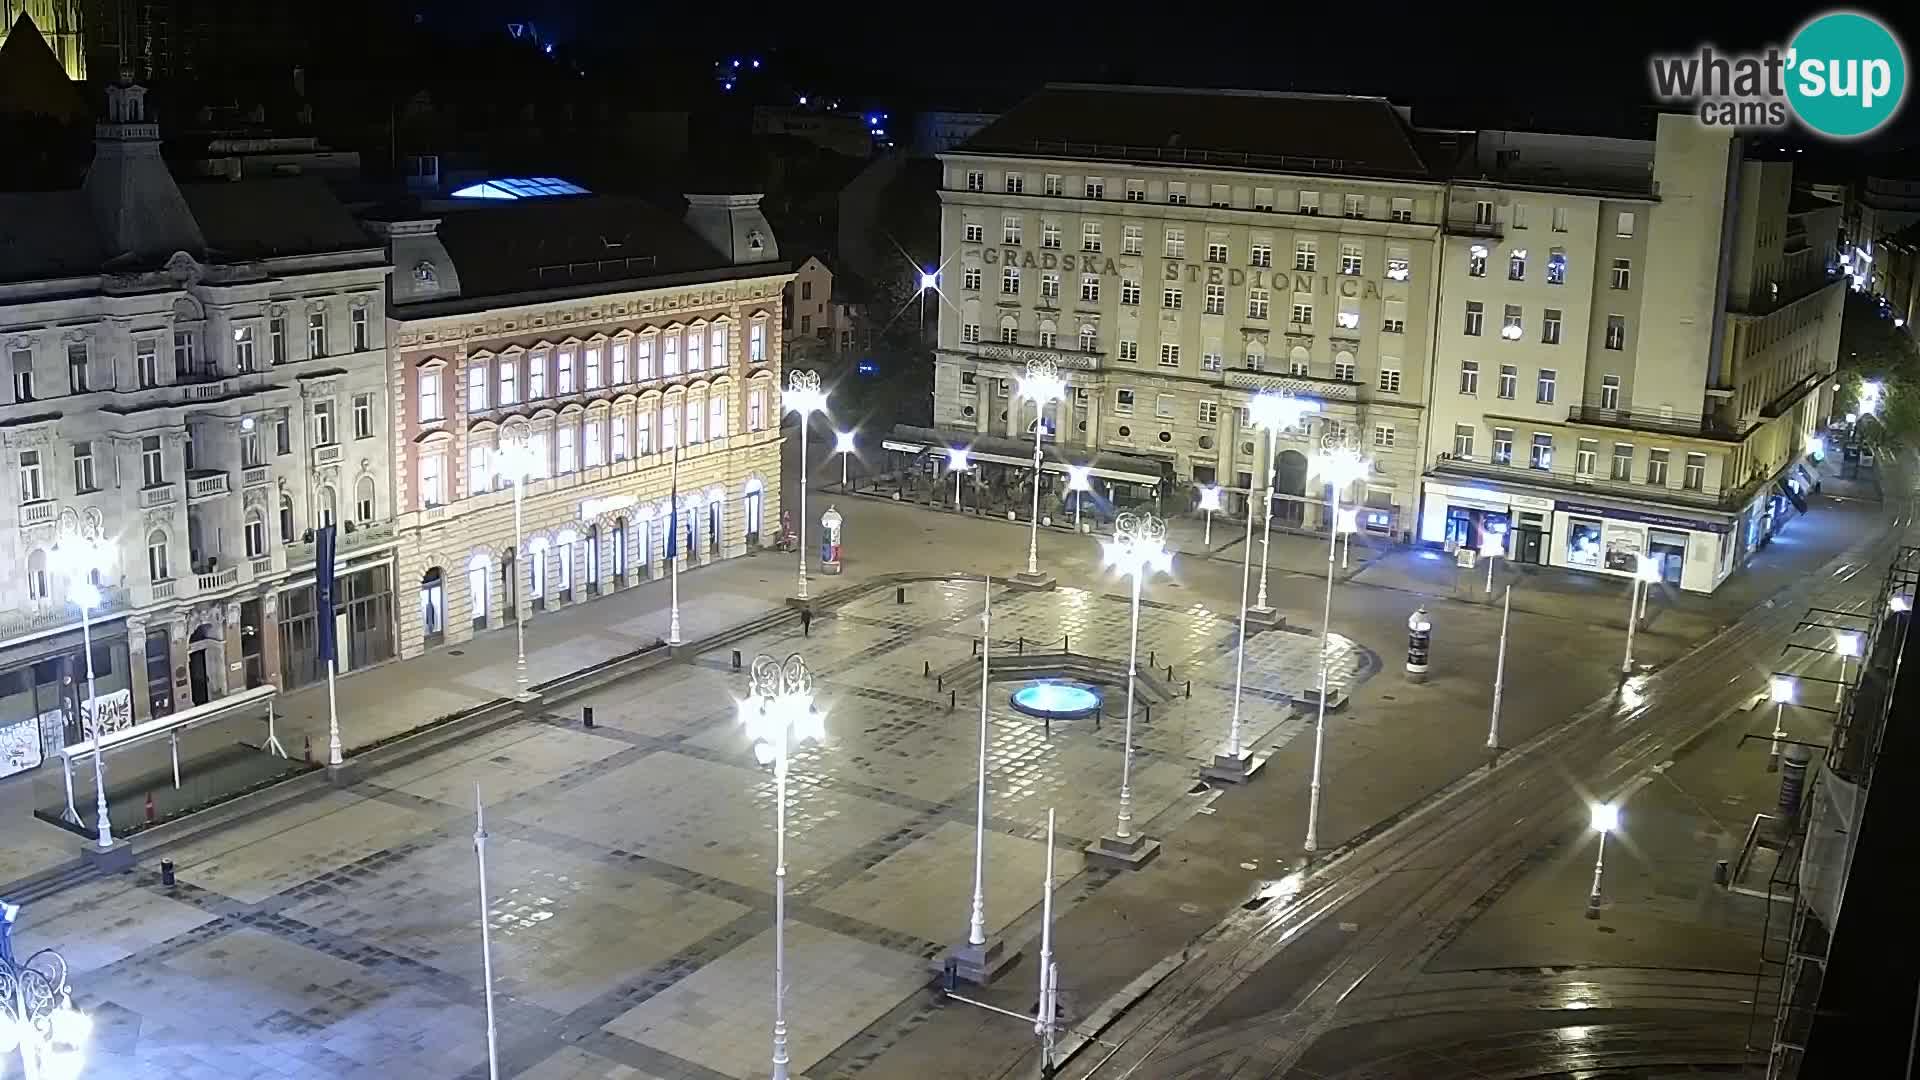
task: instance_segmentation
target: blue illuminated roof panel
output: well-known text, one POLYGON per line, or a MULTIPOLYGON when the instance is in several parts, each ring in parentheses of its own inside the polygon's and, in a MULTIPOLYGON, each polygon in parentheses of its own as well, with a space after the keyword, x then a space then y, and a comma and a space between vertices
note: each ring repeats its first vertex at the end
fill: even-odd
POLYGON ((549 177, 498 178, 466 186, 452 192, 451 197, 459 198, 502 200, 592 194, 587 189, 564 179, 549 177))

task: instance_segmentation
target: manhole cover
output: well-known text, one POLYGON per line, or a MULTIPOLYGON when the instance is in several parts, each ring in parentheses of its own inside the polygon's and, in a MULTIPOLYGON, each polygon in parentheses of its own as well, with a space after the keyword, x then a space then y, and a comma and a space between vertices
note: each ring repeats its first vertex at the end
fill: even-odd
POLYGON ((1199 914, 1201 910, 1197 904, 1188 902, 1179 905, 1178 910, 1183 914, 1191 916, 1199 914))
POLYGON ((1257 863, 1251 862, 1242 862, 1239 867, 1244 870, 1253 871, 1258 869, 1257 863))
POLYGON ((464 650, 454 649, 448 651, 448 655, 457 657, 466 655, 465 654, 464 650))

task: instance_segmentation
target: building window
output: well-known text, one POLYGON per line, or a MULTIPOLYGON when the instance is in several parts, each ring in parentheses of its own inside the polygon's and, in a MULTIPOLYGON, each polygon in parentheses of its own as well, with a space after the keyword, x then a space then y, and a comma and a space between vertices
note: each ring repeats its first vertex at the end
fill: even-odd
POLYGON ((1619 212, 1616 219, 1616 235, 1623 238, 1629 238, 1634 235, 1635 221, 1635 216, 1633 212, 1619 212))
MULTIPOLYGON (((610 376, 610 384, 615 386, 624 385, 629 381, 628 354, 628 343, 624 341, 616 341, 611 344, 609 356, 610 376)), ((725 327, 716 328, 716 335, 724 335, 725 327)), ((724 349, 723 345, 717 344, 724 338, 716 338, 716 349, 724 349)))
POLYGON ((600 389, 602 385, 601 350, 596 345, 585 348, 583 355, 584 371, 584 390, 591 391, 600 389))
POLYGON ((1207 255, 1207 262, 1224 264, 1228 261, 1229 247, 1225 242, 1219 242, 1209 241, 1207 255))
POLYGON ((968 191, 979 192, 985 192, 985 172, 978 170, 969 170, 966 175, 966 187, 968 191))
POLYGON ((249 558, 257 559, 265 556, 267 549, 267 532, 263 512, 257 509, 248 512, 244 527, 244 538, 246 553, 249 558))
POLYGON ((1017 324, 1012 322, 1002 324, 1001 331, 1001 344, 1018 344, 1019 336, 1017 324))
POLYGON ((1471 460, 1474 452, 1475 430, 1473 426, 1465 424, 1456 424, 1455 428, 1453 448, 1453 457, 1471 460))
POLYGON ((976 292, 982 288, 983 272, 979 267, 967 267, 963 274, 963 289, 976 292))
POLYGON ((1021 273, 1017 267, 1005 267, 1002 274, 1001 293, 1005 295, 1017 295, 1020 290, 1021 273))
POLYGON ((311 415, 312 445, 317 447, 331 445, 336 441, 333 423, 333 404, 330 400, 313 402, 311 415))
POLYGON ((1089 274, 1083 276, 1081 281, 1080 298, 1082 302, 1097 303, 1100 298, 1100 278, 1096 275, 1089 274))
MULTIPOLYGON (((573 472, 577 467, 575 426, 571 424, 561 424, 556 431, 557 474, 567 474, 573 472)), ((689 442, 697 442, 696 438, 689 437, 689 442)))
POLYGON ((1053 306, 1050 302, 1058 301, 1060 288, 1060 275, 1056 273, 1043 273, 1040 284, 1040 298, 1043 306, 1053 306))
POLYGON ((1297 240, 1294 267, 1295 271, 1314 271, 1317 266, 1317 246, 1315 241, 1309 240, 1297 240))
POLYGON ((1342 243, 1341 248, 1341 258, 1340 273, 1344 275, 1361 275, 1363 268, 1363 249, 1361 245, 1352 243, 1342 243))
POLYGON ((1024 175, 1020 173, 1009 172, 1004 175, 1005 192, 1011 194, 1021 194, 1024 190, 1024 175))
POLYGON ((1484 314, 1484 308, 1481 302, 1475 301, 1467 301, 1465 310, 1464 333, 1468 336, 1480 336, 1483 330, 1484 314))
POLYGON ((162 439, 157 436, 147 436, 142 438, 142 468, 143 486, 149 488, 163 486, 166 482, 162 439))
POLYGON ((1482 277, 1486 276, 1488 249, 1481 245, 1473 245, 1469 251, 1469 276, 1474 277, 1482 277))
POLYGON ((1185 246, 1184 229, 1167 229, 1164 236, 1164 257, 1179 259, 1184 258, 1185 246))
POLYGON ((1615 443, 1613 447, 1610 478, 1617 481, 1629 481, 1631 478, 1634 449, 1633 444, 1615 443))
POLYGON ((1138 306, 1141 301, 1141 286, 1138 280, 1123 278, 1120 299, 1120 303, 1125 306, 1138 306))
POLYGON ((1401 386, 1401 370, 1392 368, 1383 368, 1379 371, 1377 384, 1379 392, 1399 395, 1401 386))
POLYGON ((471 437, 469 443, 467 453, 469 473, 467 493, 470 497, 490 490, 493 486, 493 473, 492 464, 493 448, 479 437, 471 437))
POLYGON ((1461 364, 1461 371, 1459 385, 1459 392, 1464 395, 1477 395, 1479 375, 1479 362, 1474 360, 1464 360, 1461 364))
POLYGON ((295 534, 295 523, 292 499, 290 495, 283 493, 280 497, 278 505, 278 519, 280 540, 282 544, 289 544, 293 542, 295 534))
POLYGON ((1117 415, 1129 416, 1133 414, 1135 399, 1134 391, 1129 388, 1118 388, 1116 392, 1115 411, 1117 415))
POLYGON ((1356 219, 1365 218, 1365 197, 1357 194, 1346 194, 1344 198, 1343 214, 1347 218, 1356 219))
POLYGON ((1257 343, 1250 344, 1244 358, 1244 365, 1247 370, 1256 371, 1264 371, 1265 354, 1257 343))
POLYGON ((1003 218, 1003 244, 1016 245, 1023 243, 1023 223, 1019 217, 1008 216, 1003 218))
POLYGON ((1631 285, 1631 260, 1626 258, 1614 258, 1612 262, 1610 281, 1611 288, 1618 290, 1628 290, 1631 285))
POLYGON ((354 438, 359 439, 370 438, 373 434, 372 416, 373 412, 373 395, 369 393, 355 394, 352 402, 353 410, 354 438))
POLYGON ((1166 202, 1170 205, 1187 205, 1188 201, 1187 185, 1183 182, 1168 182, 1166 192, 1166 202))
MULTIPOLYGON (((423 422, 437 421, 443 418, 440 392, 441 374, 438 369, 421 371, 419 378, 419 419, 423 422)), ((356 437, 365 437, 359 435, 358 398, 356 398, 356 437)))
POLYGON ((167 536, 165 532, 156 529, 147 536, 147 551, 150 580, 156 582, 171 580, 171 572, 167 536))
POLYGON ((1668 486, 1668 470, 1670 451, 1663 449, 1651 449, 1649 453, 1646 476, 1646 484, 1654 486, 1668 486))
POLYGON ((307 349, 310 359, 327 356, 327 322, 325 312, 310 312, 308 316, 307 349))
POLYGON ((1557 370, 1543 368, 1538 370, 1536 402, 1540 404, 1552 404, 1555 400, 1557 384, 1557 370))
MULTIPOLYGON (((568 395, 574 393, 577 386, 576 377, 577 351, 571 348, 558 350, 556 370, 557 394, 568 395)), ((702 364, 703 348, 701 331, 697 327, 686 336, 687 354, 687 371, 701 370, 702 364)))
POLYGON ((1689 452, 1685 458, 1683 482, 1686 491, 1703 492, 1706 469, 1706 454, 1689 452))
POLYGON ((1178 310, 1182 309, 1184 300, 1184 293, 1182 289, 1174 288, 1164 288, 1163 293, 1163 309, 1178 310))
POLYGON ((1097 177, 1087 177, 1084 182, 1085 199, 1104 199, 1104 179, 1097 177))
POLYGON ((1180 362, 1181 346, 1175 343, 1162 343, 1159 366, 1177 368, 1180 362))
POLYGON ((1218 347, 1216 343, 1214 349, 1203 353, 1201 366, 1203 371, 1212 372, 1218 372, 1222 370, 1223 364, 1223 357, 1221 353, 1216 351, 1218 347))
POLYGON ((1123 254, 1134 255, 1139 255, 1143 253, 1144 231, 1141 226, 1129 225, 1123 228, 1123 254))
POLYGON ((368 308, 363 307, 355 307, 350 310, 350 328, 354 352, 363 352, 370 349, 370 325, 368 308))
POLYGON ((438 506, 445 504, 445 456, 439 453, 430 453, 419 456, 419 487, 422 507, 438 506))
POLYGON ((1503 325, 1501 335, 1504 340, 1519 340, 1523 334, 1523 324, 1522 309, 1517 305, 1504 305, 1503 318, 1503 325))
POLYGON ((1045 174, 1043 182, 1044 195, 1055 197, 1062 196, 1064 189, 1062 176, 1053 174, 1045 174))
POLYGON ((1555 248, 1550 251, 1546 271, 1546 278, 1547 284, 1556 286, 1563 285, 1565 281, 1567 262, 1566 252, 1562 249, 1555 248))
POLYGON ((1172 419, 1175 414, 1175 399, 1173 395, 1167 394, 1158 394, 1155 400, 1155 416, 1159 419, 1172 419))
POLYGON ((1625 316, 1610 314, 1607 318, 1605 337, 1605 348, 1612 351, 1620 351, 1624 349, 1624 342, 1626 331, 1625 316))
POLYGON ((1272 266, 1272 246, 1268 243, 1256 243, 1250 246, 1250 265, 1254 267, 1267 268, 1272 266))
POLYGON ((1219 408, 1217 402, 1207 401, 1200 401, 1197 408, 1197 419, 1199 424, 1203 426, 1216 426, 1218 421, 1218 414, 1219 408))
POLYGON ((1083 227, 1083 240, 1082 245, 1083 251, 1092 252, 1102 252, 1103 244, 1102 229, 1100 224, 1096 222, 1084 222, 1083 227))
POLYGON ((1542 343, 1556 345, 1561 342, 1562 313, 1560 309, 1553 309, 1549 308, 1544 310, 1543 320, 1542 343))
POLYGON ((1061 229, 1058 222, 1043 222, 1042 248, 1056 250, 1061 247, 1061 229))
POLYGON ((518 388, 517 384, 519 363, 517 356, 509 356, 501 360, 499 371, 499 401, 502 406, 511 406, 518 403, 518 388))
POLYGON ((1311 326, 1313 322, 1313 307, 1311 303, 1295 301, 1291 306, 1291 322, 1300 326, 1311 326))
POLYGON ((1513 430, 1497 427, 1493 429, 1492 456, 1493 463, 1503 465, 1511 465, 1513 430))
POLYGON ((1080 351, 1089 354, 1098 352, 1098 337, 1097 330, 1091 325, 1083 325, 1080 329, 1079 335, 1080 351))
POLYGON ((361 476, 356 485, 355 510, 357 523, 364 526, 373 523, 376 512, 376 487, 372 476, 361 476))
POLYGON ((1343 382, 1356 382, 1356 365, 1350 360, 1336 360, 1333 366, 1334 379, 1343 382))
POLYGON ((1511 252, 1509 259, 1509 281, 1524 281, 1526 273, 1527 253, 1523 248, 1511 252))
POLYGON ((467 370, 468 392, 467 407, 470 413, 487 409, 488 371, 484 361, 471 360, 467 370))
POLYGON ((761 363, 766 361, 766 329, 764 320, 757 320, 750 326, 749 351, 749 363, 761 363))
POLYGON ((193 330, 187 329, 176 329, 174 336, 174 354, 176 375, 182 377, 190 377, 198 374, 197 338, 193 330))
POLYGON ((72 450, 76 493, 89 493, 97 490, 92 441, 81 441, 73 443, 72 450))
POLYGON ((1211 285, 1206 285, 1205 302, 1205 314, 1218 315, 1224 314, 1226 303, 1226 285, 1211 285))
POLYGON ((981 223, 969 222, 964 225, 963 233, 965 242, 970 243, 984 243, 984 227, 981 223))
POLYGON ((1552 467, 1553 451, 1553 435, 1536 432, 1532 438, 1529 460, 1529 467, 1537 470, 1550 471, 1552 467))
POLYGON ((1248 293, 1248 319, 1266 320, 1269 316, 1270 294, 1269 290, 1261 289, 1250 289, 1248 293))
POLYGON ((981 329, 978 323, 969 322, 962 325, 961 339, 963 343, 974 344, 979 343, 981 339, 981 329))
POLYGON ((1601 379, 1600 407, 1605 410, 1617 410, 1619 406, 1621 383, 1620 377, 1615 374, 1605 374, 1601 379))
POLYGON ((1565 207, 1555 206, 1551 212, 1551 226, 1554 232, 1568 232, 1568 212, 1565 207))
POLYGON ((277 455, 284 456, 291 453, 290 418, 290 409, 279 409, 274 416, 274 425, 277 455))
POLYGON ((1476 225, 1489 226, 1493 224, 1495 219, 1494 210, 1494 204, 1490 201, 1483 200, 1475 202, 1475 212, 1474 221, 1476 225))
POLYGON ((1289 356, 1288 367, 1289 374, 1299 376, 1309 376, 1311 368, 1307 352, 1304 347, 1295 347, 1289 356))
POLYGON ((1404 223, 1413 221, 1413 202, 1411 198, 1396 197, 1391 200, 1390 220, 1404 223))
MULTIPOLYGON (((137 383, 142 388, 151 388, 160 385, 159 371, 157 355, 157 343, 152 338, 141 338, 135 344, 137 383)), ((19 354, 15 354, 17 364, 19 354)))
POLYGON ((1389 449, 1395 446, 1396 430, 1391 424, 1375 424, 1373 431, 1373 445, 1377 448, 1389 449))
POLYGON ((1349 299, 1341 299, 1336 314, 1336 325, 1345 329, 1354 329, 1359 326, 1360 316, 1358 301, 1349 299))
POLYGON ((233 329, 233 348, 236 370, 241 373, 248 373, 254 371, 256 362, 254 329, 250 326, 243 326, 233 329))
POLYGON ((274 316, 268 322, 270 353, 270 362, 275 365, 288 363, 287 325, 284 316, 274 316))
POLYGON ((1138 343, 1134 340, 1121 339, 1118 343, 1117 360, 1128 362, 1137 362, 1138 356, 1138 343))
POLYGON ((1057 333, 1052 323, 1043 322, 1038 333, 1038 343, 1041 347, 1051 349, 1056 348, 1057 340, 1057 333))
POLYGON ((1517 366, 1504 364, 1500 366, 1497 396, 1504 400, 1511 400, 1515 398, 1517 393, 1517 366))
POLYGON ((85 343, 75 343, 67 346, 70 393, 78 394, 89 392, 88 371, 88 351, 85 343))
POLYGON ((717 369, 728 367, 730 361, 728 353, 729 340, 729 330, 727 324, 714 325, 709 332, 708 366, 717 369))
POLYGON ((25 503, 37 502, 47 498, 43 481, 43 469, 38 450, 21 450, 19 456, 20 502, 25 503))
POLYGON ((1591 478, 1597 466, 1597 440, 1579 439, 1577 444, 1575 473, 1579 476, 1591 478))
POLYGON ((1305 215, 1316 216, 1320 213, 1320 201, 1318 192, 1302 191, 1298 193, 1297 201, 1298 212, 1305 215))

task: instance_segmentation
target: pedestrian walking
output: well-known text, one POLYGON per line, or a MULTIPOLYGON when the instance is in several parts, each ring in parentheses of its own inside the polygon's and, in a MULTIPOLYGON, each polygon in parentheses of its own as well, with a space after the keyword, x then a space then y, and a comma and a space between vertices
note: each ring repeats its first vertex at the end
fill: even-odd
POLYGON ((810 629, 813 618, 813 614, 810 607, 803 607, 800 611, 800 620, 802 624, 803 632, 803 637, 810 637, 810 629))

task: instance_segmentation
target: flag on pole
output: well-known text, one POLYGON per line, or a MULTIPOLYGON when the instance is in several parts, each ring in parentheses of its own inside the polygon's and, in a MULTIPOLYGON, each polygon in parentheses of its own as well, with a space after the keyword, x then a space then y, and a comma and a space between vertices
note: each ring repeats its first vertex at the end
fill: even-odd
POLYGON ((678 448, 676 444, 672 461, 671 484, 669 532, 666 555, 669 566, 673 565, 678 553, 678 489, 677 482, 678 448))
POLYGON ((315 530, 316 573, 315 586, 315 604, 318 656, 321 663, 332 663, 336 658, 336 640, 334 606, 336 546, 336 526, 328 525, 315 530))

